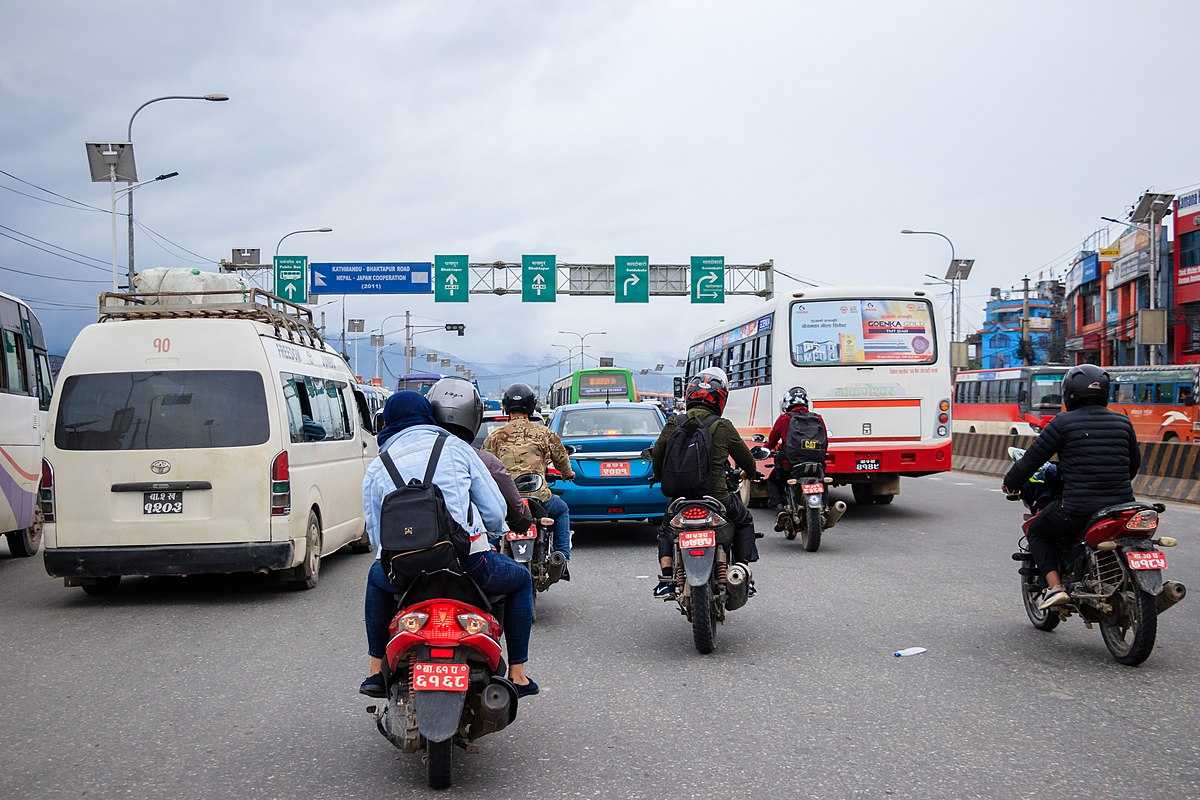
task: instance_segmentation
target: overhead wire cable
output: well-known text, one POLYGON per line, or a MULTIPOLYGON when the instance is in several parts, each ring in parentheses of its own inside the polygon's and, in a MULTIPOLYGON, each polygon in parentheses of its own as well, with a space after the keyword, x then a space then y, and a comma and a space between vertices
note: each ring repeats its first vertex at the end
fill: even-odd
POLYGON ((110 271, 103 267, 68 256, 63 255, 31 243, 27 242, 5 233, 0 232, 0 236, 4 237, 59 258, 77 263, 97 270, 103 272, 110 271))
POLYGON ((71 254, 94 261, 101 265, 107 266, 110 262, 106 259, 90 256, 33 236, 23 232, 4 225, 0 225, 0 229, 6 230, 17 235, 71 254))

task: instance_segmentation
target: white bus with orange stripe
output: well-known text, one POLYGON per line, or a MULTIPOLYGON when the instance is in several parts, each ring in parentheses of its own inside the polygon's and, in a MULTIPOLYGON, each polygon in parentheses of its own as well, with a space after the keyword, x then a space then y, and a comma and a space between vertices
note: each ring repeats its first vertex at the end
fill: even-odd
MULTIPOLYGON (((887 504, 899 491, 899 478, 936 474, 951 469, 951 376, 949 346, 926 291, 887 287, 821 287, 779 297, 738 318, 705 331, 688 350, 687 376, 709 366, 720 366, 730 376, 731 388, 726 414, 746 437, 766 436, 780 412, 779 403, 790 386, 803 386, 829 428, 830 448, 826 472, 838 484, 850 484, 857 502, 887 504)), ((750 500, 765 496, 765 486, 754 486, 750 500)))

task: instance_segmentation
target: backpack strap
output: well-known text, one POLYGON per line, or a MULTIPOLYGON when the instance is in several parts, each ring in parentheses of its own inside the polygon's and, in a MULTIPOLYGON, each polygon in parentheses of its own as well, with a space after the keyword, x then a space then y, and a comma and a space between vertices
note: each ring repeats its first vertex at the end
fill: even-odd
POLYGON ((439 459, 444 447, 445 441, 449 434, 444 432, 438 434, 437 439, 432 449, 425 474, 423 482, 427 485, 431 484, 439 459))
POLYGON ((405 483, 394 462, 387 450, 380 451, 380 458, 397 489, 403 487, 405 483))

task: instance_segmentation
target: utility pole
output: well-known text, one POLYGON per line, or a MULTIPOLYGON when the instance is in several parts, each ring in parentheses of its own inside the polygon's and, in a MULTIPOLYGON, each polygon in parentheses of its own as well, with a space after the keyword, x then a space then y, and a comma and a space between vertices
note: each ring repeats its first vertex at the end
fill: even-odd
MULTIPOLYGON (((1158 229, 1160 219, 1159 210, 1156 204, 1152 204, 1150 211, 1149 240, 1149 252, 1150 258, 1148 288, 1149 292, 1148 305, 1150 310, 1157 309, 1157 277, 1158 259, 1157 255, 1158 229)), ((1149 366, 1157 366, 1158 345, 1149 345, 1149 366)))
POLYGON ((1029 339, 1029 288, 1030 280, 1028 276, 1022 277, 1023 283, 1023 298, 1021 330, 1023 357, 1026 366, 1030 366, 1032 360, 1030 357, 1033 351, 1029 339))

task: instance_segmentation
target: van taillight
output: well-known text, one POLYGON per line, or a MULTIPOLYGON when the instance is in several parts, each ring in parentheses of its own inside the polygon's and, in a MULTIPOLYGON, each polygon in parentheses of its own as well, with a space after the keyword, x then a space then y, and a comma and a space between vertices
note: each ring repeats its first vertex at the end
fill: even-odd
POLYGON ((271 516, 285 516, 289 514, 291 509, 290 480, 289 460, 287 451, 282 451, 273 460, 270 471, 271 491, 270 489, 271 516))
POLYGON ((43 522, 55 522, 55 503, 53 469, 48 460, 42 459, 41 478, 39 483, 38 502, 43 515, 43 522))

